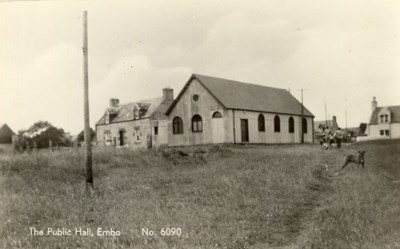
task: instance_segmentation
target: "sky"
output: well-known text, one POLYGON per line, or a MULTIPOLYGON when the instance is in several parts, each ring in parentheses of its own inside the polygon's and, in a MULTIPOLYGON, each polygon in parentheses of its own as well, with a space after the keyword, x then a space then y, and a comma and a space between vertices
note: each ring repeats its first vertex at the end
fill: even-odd
POLYGON ((328 118, 335 115, 341 128, 346 126, 353 127, 369 120, 372 97, 376 97, 379 106, 400 105, 400 1, 381 0, 287 1, 180 0, 124 1, 59 1, 0 1, 0 123, 6 123, 16 132, 21 129, 28 129, 35 121, 46 120, 72 134, 78 134, 83 128, 83 11, 88 10, 90 121, 93 128, 108 106, 110 98, 118 98, 124 103, 161 96, 163 87, 172 87, 176 97, 192 73, 197 73, 251 83, 287 89, 300 101, 303 88, 304 105, 315 115, 315 120, 325 120, 325 102, 328 118))

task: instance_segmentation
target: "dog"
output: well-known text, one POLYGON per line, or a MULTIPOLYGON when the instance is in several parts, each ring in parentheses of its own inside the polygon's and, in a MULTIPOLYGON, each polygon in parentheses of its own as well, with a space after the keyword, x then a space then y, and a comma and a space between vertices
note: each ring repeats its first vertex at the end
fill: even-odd
POLYGON ((364 151, 358 151, 357 155, 352 154, 346 155, 344 155, 344 165, 342 167, 343 170, 347 164, 352 162, 358 164, 359 166, 361 165, 364 169, 365 161, 364 156, 366 152, 364 151))

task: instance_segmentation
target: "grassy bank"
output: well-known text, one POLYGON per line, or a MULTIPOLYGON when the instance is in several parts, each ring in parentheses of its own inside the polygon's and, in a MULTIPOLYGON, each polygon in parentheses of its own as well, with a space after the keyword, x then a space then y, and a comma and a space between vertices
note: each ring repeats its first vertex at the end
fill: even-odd
POLYGON ((85 193, 82 151, 70 151, 13 156, 0 158, 0 225, 1 248, 206 248, 264 248, 269 247, 316 248, 392 248, 399 242, 395 227, 399 227, 399 201, 396 182, 391 177, 400 175, 394 165, 398 164, 399 142, 377 142, 360 144, 339 150, 323 151, 320 147, 311 145, 253 146, 222 146, 191 149, 188 157, 172 151, 135 151, 98 148, 94 149, 94 168, 96 189, 92 195, 85 193), (29 226, 40 229, 88 227, 119 230, 122 234, 118 237, 50 236, 30 236, 29 226), (351 165, 343 171, 339 172, 343 152, 366 149, 367 168, 363 170, 351 165), (181 228, 181 236, 160 236, 160 230, 168 227, 181 228), (142 234, 142 228, 153 230, 159 236, 147 236, 142 234))

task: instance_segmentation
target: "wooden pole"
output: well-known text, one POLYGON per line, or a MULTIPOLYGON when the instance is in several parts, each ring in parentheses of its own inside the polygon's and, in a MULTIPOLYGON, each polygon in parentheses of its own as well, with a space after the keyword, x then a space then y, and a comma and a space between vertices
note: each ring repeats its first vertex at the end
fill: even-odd
POLYGON ((345 134, 346 138, 347 139, 348 134, 348 130, 347 117, 347 108, 345 114, 346 120, 346 128, 345 132, 346 136, 345 134))
POLYGON ((90 130, 89 113, 89 100, 88 77, 88 47, 87 24, 87 11, 83 11, 83 26, 84 30, 83 37, 83 51, 84 63, 83 67, 84 75, 84 129, 85 151, 85 155, 86 177, 86 190, 93 188, 93 178, 92 161, 91 138, 90 130))
POLYGON ((303 124, 304 114, 303 99, 303 89, 301 89, 301 142, 303 145, 304 141, 304 126, 303 128, 304 122, 303 124))
POLYGON ((325 128, 329 127, 328 126, 327 110, 326 99, 325 101, 325 128))

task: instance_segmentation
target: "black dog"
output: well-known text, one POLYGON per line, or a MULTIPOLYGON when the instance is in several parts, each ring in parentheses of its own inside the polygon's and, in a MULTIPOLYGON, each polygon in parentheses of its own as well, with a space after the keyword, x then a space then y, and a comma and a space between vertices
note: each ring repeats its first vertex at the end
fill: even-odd
POLYGON ((345 161, 343 166, 342 167, 343 170, 347 164, 351 162, 360 165, 364 168, 365 161, 364 157, 365 153, 365 151, 358 151, 358 154, 356 155, 351 154, 349 155, 345 155, 344 157, 344 161, 345 161))

